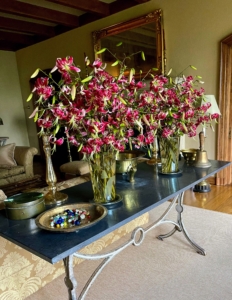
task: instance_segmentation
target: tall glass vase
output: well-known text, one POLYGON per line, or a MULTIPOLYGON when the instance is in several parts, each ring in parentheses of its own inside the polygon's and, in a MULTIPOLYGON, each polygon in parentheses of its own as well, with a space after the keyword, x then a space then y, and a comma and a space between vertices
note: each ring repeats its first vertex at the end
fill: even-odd
POLYGON ((68 198, 67 194, 62 193, 58 191, 57 190, 57 185, 56 187, 57 179, 56 174, 55 174, 51 158, 51 149, 50 145, 49 138, 46 134, 42 136, 43 143, 43 147, 46 159, 46 182, 48 185, 49 189, 48 193, 44 196, 46 206, 47 205, 58 205, 62 204, 62 202, 66 201, 68 198))
POLYGON ((115 152, 101 152, 93 155, 93 157, 88 159, 91 177, 92 186, 94 195, 94 202, 101 204, 109 204, 116 201, 117 199, 116 191, 115 186, 116 180, 115 176, 116 172, 116 165, 115 152))
POLYGON ((161 172, 165 174, 170 174, 179 172, 179 154, 180 138, 178 137, 173 137, 165 138, 159 137, 159 144, 161 160, 161 172))

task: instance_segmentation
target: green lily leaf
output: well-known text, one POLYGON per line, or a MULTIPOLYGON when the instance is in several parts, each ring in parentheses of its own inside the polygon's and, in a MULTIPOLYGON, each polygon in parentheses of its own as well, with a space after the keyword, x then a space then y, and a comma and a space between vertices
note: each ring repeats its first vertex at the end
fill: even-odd
POLYGON ((122 45, 124 43, 120 42, 116 45, 118 47, 122 45))
POLYGON ((124 73, 120 73, 120 74, 117 79, 120 80, 122 78, 123 74, 124 73))
POLYGON ((28 102, 32 99, 33 95, 33 93, 31 93, 28 97, 26 101, 27 102, 28 102))
POLYGON ((74 84, 71 89, 71 96, 72 100, 74 100, 76 95, 76 87, 74 84))
POLYGON ((197 70, 197 68, 191 65, 190 66, 191 68, 195 70, 197 70))
POLYGON ((83 144, 79 144, 81 145, 79 146, 77 151, 79 152, 82 148, 83 146, 83 144))
POLYGON ((143 61, 147 60, 145 59, 145 55, 143 51, 141 51, 141 57, 143 61))
POLYGON ((89 76, 87 77, 80 81, 83 83, 90 81, 92 78, 92 76, 89 76))
POLYGON ((104 48, 100 49, 100 50, 96 52, 96 54, 100 54, 106 51, 107 49, 108 48, 104 48))
POLYGON ((53 94, 52 100, 52 104, 55 104, 56 98, 55 94, 54 96, 53 94))
POLYGON ((168 77, 170 74, 171 74, 172 70, 173 69, 170 69, 167 74, 168 77))
POLYGON ((31 76, 31 78, 33 78, 37 76, 40 70, 39 68, 35 70, 35 71, 31 76))
POLYGON ((131 138, 129 138, 129 145, 131 151, 133 149, 132 144, 131 138))
POLYGON ((126 105, 127 104, 125 100, 121 97, 119 95, 119 100, 124 104, 126 105))
POLYGON ((37 111, 34 117, 34 121, 35 123, 38 119, 38 113, 37 111))
POLYGON ((115 66, 118 65, 119 61, 117 60, 112 64, 111 65, 111 66, 115 66))
POLYGON ((54 134, 55 136, 58 132, 60 128, 60 126, 61 125, 57 124, 55 130, 54 129, 54 134))
POLYGON ((131 68, 129 76, 129 81, 130 83, 135 72, 135 69, 133 68, 131 68))
POLYGON ((160 69, 153 67, 155 68, 152 68, 153 71, 158 71, 160 69))

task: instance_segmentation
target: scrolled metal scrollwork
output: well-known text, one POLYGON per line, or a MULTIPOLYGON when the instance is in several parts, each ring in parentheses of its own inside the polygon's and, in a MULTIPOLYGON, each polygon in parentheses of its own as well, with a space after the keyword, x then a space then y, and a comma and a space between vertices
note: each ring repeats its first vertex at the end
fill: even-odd
POLYGON ((173 235, 177 231, 182 232, 191 246, 195 249, 198 254, 204 255, 206 254, 205 250, 195 243, 189 236, 184 226, 181 215, 183 211, 183 200, 184 192, 175 197, 171 202, 168 207, 160 217, 145 228, 139 227, 135 228, 131 235, 130 239, 120 246, 112 251, 100 254, 91 254, 76 253, 72 254, 69 258, 64 259, 64 263, 66 271, 66 277, 65 281, 67 285, 69 292, 70 300, 77 300, 76 295, 74 295, 74 291, 76 287, 76 282, 73 275, 73 266, 72 264, 73 256, 84 259, 93 260, 103 259, 102 261, 95 270, 85 285, 83 289, 79 295, 78 300, 82 300, 86 295, 90 287, 93 283, 97 277, 108 263, 118 254, 126 248, 131 245, 140 246, 144 240, 146 235, 149 231, 162 224, 168 223, 174 225, 174 227, 168 234, 160 235, 156 238, 162 240, 173 235), (168 215, 174 206, 175 206, 177 213, 177 221, 174 221, 167 218, 168 215))

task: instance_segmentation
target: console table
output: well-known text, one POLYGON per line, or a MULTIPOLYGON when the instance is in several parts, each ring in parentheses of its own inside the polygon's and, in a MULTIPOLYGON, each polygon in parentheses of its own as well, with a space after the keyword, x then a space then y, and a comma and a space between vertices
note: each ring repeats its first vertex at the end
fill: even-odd
MULTIPOLYGON (((0 235, 5 238, 51 263, 63 260, 66 272, 65 282, 69 293, 69 299, 76 300, 76 288, 77 284, 73 272, 73 256, 92 260, 103 259, 77 298, 83 300, 90 286, 107 263, 116 255, 128 246, 133 245, 137 246, 141 244, 147 232, 159 225, 165 223, 170 223, 174 226, 172 231, 158 237, 161 240, 170 236, 178 230, 182 232, 190 244, 199 254, 204 255, 206 254, 205 250, 198 245, 191 239, 186 230, 182 221, 183 213, 183 208, 182 203, 184 192, 203 180, 211 176, 230 165, 230 162, 215 161, 211 161, 212 167, 205 169, 201 169, 188 166, 181 162, 181 168, 183 172, 179 176, 171 177, 164 175, 160 175, 155 167, 144 163, 138 164, 138 170, 135 175, 135 183, 131 183, 127 181, 119 174, 117 178, 116 190, 122 196, 123 200, 113 207, 108 207, 108 213, 106 217, 93 226, 70 233, 55 233, 37 228, 33 219, 16 221, 7 219, 3 210, 0 213, 0 235), (167 201, 172 199, 168 208, 156 221, 145 228, 135 228, 130 239, 118 248, 108 253, 92 255, 86 255, 79 252, 82 248, 147 212, 167 201), (175 207, 177 214, 177 220, 173 221, 168 219, 168 212, 175 207)), ((91 182, 88 182, 69 188, 63 191, 68 195, 68 201, 64 204, 87 202, 92 201, 93 197, 91 182)))

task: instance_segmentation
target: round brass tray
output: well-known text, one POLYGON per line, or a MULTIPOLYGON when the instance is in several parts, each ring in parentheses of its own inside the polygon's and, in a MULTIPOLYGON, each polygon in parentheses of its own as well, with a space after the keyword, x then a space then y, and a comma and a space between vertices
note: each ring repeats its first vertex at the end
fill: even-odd
POLYGON ((57 207, 51 209, 44 212, 38 216, 35 220, 36 225, 40 228, 46 230, 48 230, 54 232, 61 232, 65 233, 78 231, 81 229, 91 226, 95 224, 101 220, 107 215, 108 211, 104 206, 96 204, 82 203, 73 203, 75 204, 64 205, 57 207), (90 215, 90 219, 85 219, 79 226, 75 226, 67 228, 59 228, 51 227, 50 224, 50 218, 57 214, 62 213, 67 209, 79 209, 79 210, 83 209, 88 211, 90 215))

